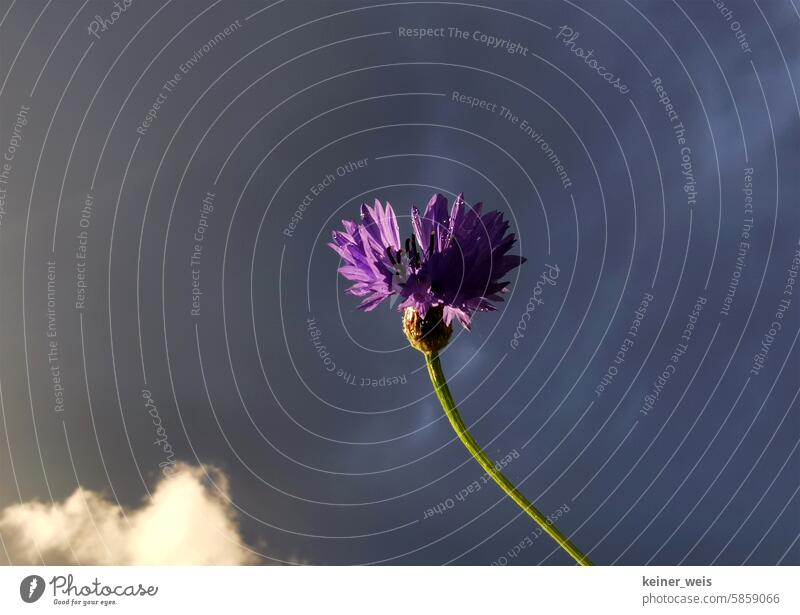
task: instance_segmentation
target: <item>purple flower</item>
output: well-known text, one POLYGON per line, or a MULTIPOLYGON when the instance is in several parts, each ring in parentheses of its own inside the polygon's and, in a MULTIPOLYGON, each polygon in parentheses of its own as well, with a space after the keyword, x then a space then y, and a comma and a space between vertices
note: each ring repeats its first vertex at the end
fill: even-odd
POLYGON ((447 198, 437 193, 430 200, 422 216, 414 206, 411 213, 413 234, 401 244, 395 212, 387 201, 385 209, 377 199, 373 207, 363 203, 361 210, 361 224, 344 220, 344 231, 334 231, 331 246, 346 262, 338 271, 354 284, 346 291, 363 299, 358 308, 369 311, 394 294, 403 299, 397 308, 401 311, 411 307, 423 320, 431 308, 441 308, 443 321, 448 327, 455 317, 469 330, 473 312, 494 310, 493 302, 502 301, 501 294, 507 291, 508 282, 501 279, 526 260, 520 256, 507 254, 515 241, 515 234, 507 233, 509 225, 498 210, 481 215, 482 203, 470 208, 459 194, 449 212, 447 198))

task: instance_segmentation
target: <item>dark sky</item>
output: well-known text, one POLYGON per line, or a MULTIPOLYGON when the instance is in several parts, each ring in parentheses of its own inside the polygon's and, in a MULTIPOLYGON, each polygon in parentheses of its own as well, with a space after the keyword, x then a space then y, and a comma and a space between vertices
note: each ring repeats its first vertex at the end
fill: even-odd
POLYGON ((268 562, 436 564, 567 564, 571 561, 481 474, 443 416, 418 353, 406 346, 395 305, 362 314, 337 273, 338 257, 325 245, 343 218, 356 219, 361 201, 389 200, 409 233, 408 211, 439 192, 505 212, 527 263, 511 276, 511 292, 497 312, 476 316, 472 332, 459 331, 442 357, 452 390, 475 436, 525 494, 599 564, 800 564, 800 400, 800 288, 794 285, 800 260, 800 103, 800 13, 791 0, 706 2, 376 2, 134 1, 112 22, 113 1, 0 0, 0 150, 11 155, 0 214, 0 508, 33 499, 62 501, 80 485, 136 507, 161 479, 165 445, 158 445, 143 391, 152 399, 176 460, 223 470, 244 540, 268 562), (54 365, 63 388, 63 408, 55 409, 54 365))

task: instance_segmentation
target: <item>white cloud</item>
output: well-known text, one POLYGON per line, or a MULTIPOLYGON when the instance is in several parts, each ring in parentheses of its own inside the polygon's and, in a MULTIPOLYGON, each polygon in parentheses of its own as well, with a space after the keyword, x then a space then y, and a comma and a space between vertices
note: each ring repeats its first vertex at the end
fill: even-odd
POLYGON ((12 505, 0 511, 0 531, 12 564, 41 564, 40 554, 46 564, 123 565, 196 564, 236 565, 257 563, 258 559, 246 546, 240 534, 233 509, 227 499, 228 484, 224 474, 206 466, 217 487, 208 485, 203 469, 183 464, 176 466, 171 476, 160 480, 150 498, 138 508, 124 509, 94 491, 79 488, 63 501, 50 504, 33 501, 12 505))

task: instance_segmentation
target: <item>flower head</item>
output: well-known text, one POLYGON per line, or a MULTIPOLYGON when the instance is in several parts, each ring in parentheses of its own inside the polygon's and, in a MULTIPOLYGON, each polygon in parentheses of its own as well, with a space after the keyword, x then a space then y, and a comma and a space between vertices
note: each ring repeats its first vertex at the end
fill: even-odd
POLYGON ((430 200, 423 214, 413 206, 411 216, 413 234, 401 244, 395 212, 387 201, 385 208, 377 199, 373 207, 363 203, 361 210, 361 223, 344 220, 344 231, 334 231, 331 246, 346 262, 338 271, 354 284, 346 291, 363 299, 358 308, 369 311, 394 294, 403 299, 397 308, 408 315, 412 311, 424 320, 431 309, 448 329, 455 318, 466 328, 470 329, 472 315, 477 311, 495 310, 493 303, 502 301, 501 293, 507 292, 508 281, 502 279, 512 270, 526 260, 520 256, 506 254, 515 242, 515 234, 507 233, 509 224, 498 210, 482 214, 482 203, 469 207, 460 194, 449 210, 447 198, 437 193, 430 200))

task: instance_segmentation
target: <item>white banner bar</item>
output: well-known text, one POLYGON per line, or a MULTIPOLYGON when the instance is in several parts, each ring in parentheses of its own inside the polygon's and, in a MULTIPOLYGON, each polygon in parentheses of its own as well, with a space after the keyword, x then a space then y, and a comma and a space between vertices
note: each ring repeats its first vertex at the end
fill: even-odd
POLYGON ((601 612, 616 613, 671 613, 774 614, 800 612, 798 568, 781 567, 393 567, 8 567, 0 568, 0 613, 94 612, 99 613, 223 613, 249 612, 379 614, 504 612, 513 614, 601 612))

